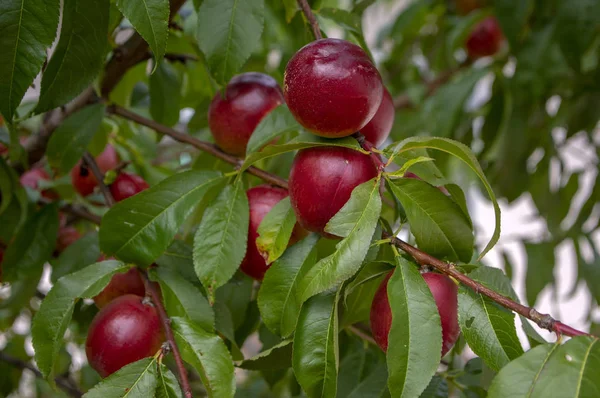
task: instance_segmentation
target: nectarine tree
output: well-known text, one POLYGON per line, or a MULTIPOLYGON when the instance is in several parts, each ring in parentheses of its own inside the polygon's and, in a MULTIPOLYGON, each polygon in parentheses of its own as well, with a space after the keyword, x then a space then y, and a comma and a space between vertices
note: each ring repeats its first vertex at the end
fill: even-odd
POLYGON ((412 1, 334 0, 1 0, 0 11, 0 397, 194 397, 594 397, 600 395, 600 346, 597 339, 600 290, 598 130, 600 95, 600 2, 593 0, 416 0, 412 1), (525 208, 527 215, 501 219, 501 209, 510 215, 525 208))

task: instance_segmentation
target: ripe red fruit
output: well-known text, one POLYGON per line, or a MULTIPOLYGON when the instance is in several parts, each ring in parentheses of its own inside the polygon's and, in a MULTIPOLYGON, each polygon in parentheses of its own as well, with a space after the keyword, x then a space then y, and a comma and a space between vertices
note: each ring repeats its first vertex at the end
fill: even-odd
POLYGON ((305 46, 294 55, 287 65, 284 80, 284 96, 289 109, 301 125, 318 135, 331 138, 348 136, 362 129, 376 113, 382 99, 383 87, 380 75, 368 56, 359 46, 343 40, 327 38, 315 41, 305 46))
MULTIPOLYGON (((82 162, 81 159, 71 171, 71 178, 72 184, 77 192, 83 197, 90 195, 98 184, 98 182, 92 172, 86 167, 82 166, 82 162)), ((101 171, 104 173, 116 167, 119 161, 117 153, 113 146, 109 144, 105 148, 103 152, 95 158, 97 164, 101 171)))
POLYGON ((78 230, 73 227, 67 226, 59 228, 56 246, 56 250, 60 253, 73 243, 79 239, 81 235, 78 230))
POLYGON ((145 180, 141 177, 137 175, 122 172, 117 176, 115 180, 110 186, 110 191, 115 201, 119 202, 137 194, 138 193, 150 187, 145 180))
POLYGON ((377 169, 370 157, 360 152, 345 147, 315 147, 300 150, 293 161, 289 179, 289 192, 292 206, 295 212, 298 222, 304 229, 322 234, 326 236, 332 236, 324 232, 327 222, 340 210, 350 197, 353 189, 360 184, 377 176, 377 169))
MULTIPOLYGON (((21 185, 28 187, 32 189, 37 190, 41 180, 49 181, 51 179, 49 175, 45 170, 40 168, 36 168, 28 171, 21 175, 20 180, 21 185)), ((57 199, 58 195, 50 189, 46 189, 41 192, 42 197, 51 200, 57 199)))
POLYGON ((475 26, 475 27, 468 38, 466 44, 467 51, 470 58, 475 59, 482 57, 495 55, 500 50, 504 37, 496 17, 490 16, 475 26))
POLYGON ((376 113, 373 117, 367 124, 367 125, 360 130, 361 132, 367 140, 377 147, 382 145, 390 134, 394 122, 395 114, 395 110, 392 98, 387 89, 384 88, 383 96, 379 107, 376 113))
POLYGON ((243 156, 246 151, 246 147, 252 133, 261 120, 272 110, 283 102, 283 97, 281 89, 275 79, 267 75, 260 73, 251 72, 238 75, 232 78, 226 88, 224 95, 217 93, 214 97, 209 108, 208 119, 210 130, 218 146, 228 153, 238 156, 243 156))
MULTIPOLYGON (((458 322, 457 309, 458 305, 457 300, 457 286, 450 278, 444 275, 435 273, 426 273, 422 275, 431 291, 437 306, 440 315, 442 331, 442 350, 441 355, 444 356, 453 346, 457 340, 460 333, 458 322)), ((371 327, 374 339, 383 351, 387 351, 388 345, 388 337, 392 321, 392 315, 387 292, 387 285, 392 273, 390 273, 384 280, 378 289, 374 297, 371 308, 370 319, 371 327)))
POLYGON ((159 319, 155 308, 150 304, 144 302, 142 297, 131 295, 125 295, 114 300, 102 309, 95 317, 90 326, 86 342, 86 354, 89 363, 102 377, 106 377, 128 364, 153 355, 159 350, 164 339, 159 319))
MULTIPOLYGON (((247 191, 247 195, 249 203, 250 216, 248 234, 248 241, 246 254, 240 266, 241 270, 249 276, 257 280, 262 280, 266 271, 270 267, 266 263, 265 259, 259 251, 256 245, 256 240, 259 236, 257 231, 259 226, 263 219, 272 208, 283 199, 288 196, 287 191, 281 188, 265 185, 261 185, 252 188, 247 191)), ((289 244, 291 245, 307 234, 297 224, 292 233, 289 244)))
POLYGON ((102 308, 115 299, 121 296, 128 295, 145 296, 145 289, 144 284, 137 268, 132 268, 127 271, 128 272, 115 274, 111 279, 109 283, 102 291, 102 292, 93 298, 95 303, 98 308, 102 308))

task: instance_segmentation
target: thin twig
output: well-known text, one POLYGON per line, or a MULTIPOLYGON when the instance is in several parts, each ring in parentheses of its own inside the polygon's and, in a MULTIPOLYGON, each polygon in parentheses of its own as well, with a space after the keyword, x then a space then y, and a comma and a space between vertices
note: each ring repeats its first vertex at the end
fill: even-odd
MULTIPOLYGON (((73 215, 80 218, 85 219, 99 225, 101 221, 101 217, 97 215, 91 213, 83 207, 76 205, 68 204, 64 204, 60 206, 60 210, 73 215)), ((38 202, 39 204, 48 205, 54 202, 45 198, 41 197, 38 202)))
POLYGON ((306 0, 296 0, 299 6, 304 14, 310 25, 314 36, 316 40, 322 39, 321 31, 317 20, 310 6, 306 0))
POLYGON ((182 389, 186 398, 192 398, 192 390, 189 381, 188 375, 186 370, 179 350, 174 337, 171 327, 171 321, 167 314, 162 301, 161 295, 157 290, 154 283, 150 281, 146 271, 140 268, 139 270, 143 279, 146 293, 153 302, 156 309, 163 328, 164 334, 174 358, 176 366, 179 376, 182 389))
POLYGON ((377 344, 373 337, 366 333, 361 330, 355 326, 352 325, 347 327, 348 330, 365 341, 373 345, 377 345, 377 344))
MULTIPOLYGON (((453 277, 476 292, 483 294, 504 307, 521 315, 531 320, 542 328, 561 334, 569 336, 586 335, 588 334, 567 326, 545 314, 541 314, 536 310, 518 303, 488 288, 456 270, 453 265, 440 260, 389 234, 384 234, 385 238, 390 238, 390 242, 413 257, 417 263, 430 265, 440 272, 453 277)), ((170 136, 178 141, 188 143, 199 149, 209 153, 236 166, 241 164, 242 160, 227 154, 214 145, 197 139, 138 115, 116 105, 106 108, 111 112, 170 136)), ((269 183, 288 189, 288 184, 286 180, 266 171, 251 166, 247 171, 269 183)))
MULTIPOLYGON (((115 114, 150 128, 158 132, 169 136, 177 141, 189 144, 222 160, 238 168, 243 164, 243 160, 224 152, 215 145, 206 141, 202 141, 188 134, 183 133, 137 114, 117 105, 110 105, 107 109, 108 112, 115 114)), ((247 171, 251 174, 256 176, 271 184, 283 187, 287 189, 287 181, 278 176, 272 174, 252 166, 247 171)))
POLYGON ((96 179, 98 183, 99 188, 105 199, 107 207, 112 207, 115 203, 114 199, 109 189, 104 182, 104 174, 100 169, 93 156, 89 152, 85 152, 82 157, 84 164, 89 168, 96 179))
MULTIPOLYGON (((40 378, 44 378, 41 372, 35 367, 31 364, 0 351, 0 360, 1 360, 18 368, 22 369, 26 369, 32 372, 36 377, 40 378)), ((56 377, 55 381, 57 385, 71 396, 79 398, 83 396, 83 393, 73 386, 69 380, 63 377, 56 377)))

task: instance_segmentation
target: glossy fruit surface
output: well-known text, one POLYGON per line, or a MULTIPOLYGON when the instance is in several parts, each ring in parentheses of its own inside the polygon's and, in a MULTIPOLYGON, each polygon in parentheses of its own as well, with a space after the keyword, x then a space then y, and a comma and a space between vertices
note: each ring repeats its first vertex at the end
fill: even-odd
POLYGON ((300 150, 293 161, 289 179, 289 192, 292 206, 295 212, 298 222, 304 229, 330 236, 323 231, 327 223, 343 206, 349 199, 353 189, 360 184, 374 178, 377 174, 377 169, 370 157, 360 152, 345 147, 314 147, 300 150))
MULTIPOLYGON (((22 174, 20 178, 21 185, 36 190, 39 188, 39 182, 43 180, 48 181, 51 179, 48 173, 43 169, 39 168, 35 168, 28 171, 22 174)), ((58 195, 50 189, 46 189, 41 192, 42 197, 51 200, 57 199, 58 195)))
MULTIPOLYGON (((76 191, 82 196, 88 196, 93 192, 98 183, 92 172, 87 167, 82 166, 81 159, 71 171, 71 181, 76 191)), ((103 152, 95 158, 99 168, 104 173, 116 167, 119 163, 119 159, 115 148, 110 144, 105 147, 103 152)))
POLYGON ((119 202, 133 196, 149 187, 148 183, 140 176, 128 173, 122 172, 116 177, 114 182, 110 186, 110 190, 112 195, 116 202, 119 202))
POLYGON ((496 54, 500 49, 504 39, 502 31, 496 18, 491 16, 476 25, 467 40, 466 45, 467 51, 470 58, 475 59, 496 54))
POLYGON ((102 377, 106 377, 126 365, 146 357, 152 356, 159 350, 164 339, 159 319, 156 310, 152 305, 144 303, 142 297, 131 295, 125 295, 114 300, 102 309, 95 317, 90 326, 86 342, 86 354, 89 363, 102 377))
POLYGON ((101 293, 94 297, 94 302, 98 308, 102 308, 118 297, 130 294, 138 296, 145 296, 145 286, 137 268, 132 268, 124 273, 119 273, 114 275, 107 286, 103 290, 101 293))
POLYGON ((381 146, 389 136, 394 122, 395 114, 395 110, 392 97, 386 89, 384 89, 382 100, 376 113, 370 121, 360 131, 365 137, 370 142, 377 147, 381 146))
POLYGON ((57 240, 56 249, 59 253, 63 251, 72 244, 80 238, 81 238, 81 235, 77 229, 73 227, 69 226, 60 227, 58 233, 57 240))
POLYGON ((284 80, 284 96, 289 109, 301 125, 318 135, 332 138, 348 136, 362 129, 376 113, 382 98, 383 88, 380 75, 368 56, 359 46, 343 40, 329 38, 314 41, 299 50, 289 62, 286 68, 284 80))
MULTIPOLYGON (((458 322, 457 309, 458 305, 457 300, 457 285, 447 276, 435 273, 424 273, 422 275, 432 293, 440 315, 442 331, 442 348, 441 355, 444 356, 453 346, 457 340, 460 333, 458 322)), ((382 350, 387 351, 388 345, 388 337, 392 322, 392 315, 387 292, 387 285, 392 273, 389 274, 384 280, 375 294, 371 307, 370 320, 373 337, 382 350)))
MULTIPOLYGON (((250 213, 247 249, 246 254, 240 266, 241 270, 249 276, 258 280, 262 280, 268 267, 264 258, 259 251, 256 245, 256 240, 259 236, 257 231, 263 219, 275 205, 288 196, 288 192, 284 189, 267 185, 261 185, 251 188, 247 192, 250 213)), ((298 240, 305 236, 306 232, 296 225, 292 233, 289 244, 293 244, 298 240)))
POLYGON ((220 92, 215 95, 211 103, 208 114, 209 127, 217 145, 225 151, 236 156, 243 156, 246 151, 246 147, 252 133, 261 120, 272 110, 283 102, 283 94, 276 80, 269 76, 261 73, 250 72, 234 76, 227 86, 224 95, 220 92))

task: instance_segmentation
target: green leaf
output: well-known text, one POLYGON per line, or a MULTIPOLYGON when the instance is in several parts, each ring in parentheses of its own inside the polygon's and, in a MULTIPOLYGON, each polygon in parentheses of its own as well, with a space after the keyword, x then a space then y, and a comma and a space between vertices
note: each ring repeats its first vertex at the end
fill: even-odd
POLYGON ((84 268, 84 267, 97 261, 101 254, 99 246, 98 233, 93 231, 80 238, 70 245, 62 252, 57 260, 52 263, 52 281, 55 282, 62 276, 78 271, 84 268))
MULTIPOLYGON (((490 368, 497 371, 514 359, 523 354, 523 350, 516 333, 514 314, 494 302, 490 299, 461 285, 459 289, 458 302, 458 314, 461 330, 466 340, 473 352, 482 358, 490 368)), ((474 279, 490 280, 490 276, 487 272, 486 267, 481 267, 471 272, 469 276, 474 279)))
POLYGON ((309 270, 303 279, 300 288, 302 302, 317 294, 325 291, 338 285, 352 276, 358 271, 369 250, 371 239, 375 230, 381 211, 381 199, 379 191, 380 181, 378 177, 356 187, 353 191, 349 200, 335 216, 326 225, 325 230, 334 235, 344 237, 336 246, 335 251, 330 255, 322 259, 309 270))
POLYGON ((493 191, 480 165, 470 149, 465 145, 459 142, 445 138, 427 137, 411 137, 395 145, 391 145, 385 152, 388 157, 394 157, 408 151, 416 149, 433 149, 448 153, 458 158, 467 164, 477 175, 483 184, 494 207, 495 217, 495 229, 490 241, 480 255, 479 260, 495 245, 500 236, 500 209, 493 191))
POLYGON ((292 359, 294 373, 299 383, 309 398, 318 397, 335 397, 337 388, 337 374, 339 362, 338 343, 338 314, 337 307, 339 296, 339 294, 331 293, 318 295, 311 298, 305 303, 300 314, 296 331, 294 337, 294 347, 292 359))
POLYGON ((446 398, 449 396, 448 385, 445 379, 439 376, 434 376, 428 386, 423 392, 420 396, 420 398, 446 398))
POLYGON ((333 21, 349 32, 354 37, 357 42, 369 55, 372 58, 370 51, 363 34, 362 23, 362 15, 341 9, 333 8, 323 8, 318 11, 318 15, 324 17, 333 21))
POLYGON ((240 70, 260 41, 264 26, 264 0, 204 0, 198 11, 198 40, 200 48, 206 57, 207 63, 217 82, 223 85, 240 70))
POLYGON ((455 184, 447 184, 443 186, 448 192, 452 200, 460 207, 468 221, 472 230, 473 226, 472 221, 468 209, 465 194, 459 186, 455 184))
POLYGON ((405 210, 413 234, 420 249, 440 258, 447 258, 453 261, 460 260, 466 263, 471 259, 474 245, 474 238, 470 221, 459 206, 437 188, 423 181, 410 178, 390 181, 391 190, 401 203, 405 210))
POLYGON ((51 46, 55 38, 59 20, 60 0, 3 0, 0 4, 0 50, 3 60, 0 64, 0 113, 10 122, 26 91, 40 70, 46 58, 46 49, 51 46))
POLYGON ((290 132, 297 132, 302 130, 302 128, 291 113, 286 105, 283 104, 274 109, 263 118, 253 132, 247 145, 246 153, 249 154, 259 151, 264 146, 271 142, 276 138, 290 132))
POLYGON ((184 398, 178 381, 174 375, 165 365, 161 363, 158 367, 158 374, 157 378, 158 380, 155 395, 156 398, 184 398))
POLYGON ((154 396, 158 383, 156 358, 145 358, 127 365, 111 375, 104 379, 90 390, 82 397, 86 398, 146 398, 154 396))
POLYGON ((104 215, 99 233, 101 250, 109 256, 114 256, 126 262, 135 263, 142 266, 148 266, 165 251, 173 239, 179 228, 206 192, 221 181, 221 175, 215 172, 199 171, 192 170, 177 174, 162 181, 158 184, 134 196, 116 204, 104 215))
POLYGON ((61 174, 68 173, 76 164, 82 156, 95 134, 99 129, 101 125, 105 110, 105 105, 100 103, 85 107, 79 111, 71 115, 61 123, 51 136, 46 151, 49 164, 61 174))
POLYGON ((209 397, 226 398, 234 396, 236 383, 235 385, 234 367, 230 354, 222 340, 218 336, 207 332, 183 318, 176 317, 172 319, 172 325, 174 334, 184 360, 194 366, 200 376, 209 397))
POLYGON ((492 382, 487 396, 496 398, 507 397, 505 398, 531 397, 537 380, 540 375, 543 371, 549 358, 559 346, 558 344, 543 344, 532 349, 502 368, 492 382))
POLYGON ((441 359, 442 341, 442 333, 440 317, 437 306, 431 292, 416 266, 398 255, 396 259, 396 269, 389 280, 387 292, 392 314, 392 322, 388 338, 389 344, 387 352, 388 378, 388 386, 393 397, 415 397, 420 395, 425 389, 434 375, 441 359))
POLYGON ((391 271, 391 267, 387 264, 378 262, 373 262, 366 265, 351 282, 346 285, 344 291, 344 304, 345 310, 342 317, 342 328, 359 322, 369 322, 372 301, 377 290, 381 284, 384 277, 391 271))
POLYGON ((194 237, 194 247, 193 256, 196 273, 209 294, 209 299, 214 296, 216 289, 224 284, 232 277, 244 258, 246 252, 249 217, 249 206, 242 179, 237 179, 233 185, 226 186, 216 199, 214 203, 207 209, 194 237))
POLYGON ((498 20, 501 26, 502 32, 507 39, 513 49, 517 49, 524 29, 527 25, 528 20, 535 8, 535 0, 523 0, 519 1, 507 0, 494 0, 494 13, 498 20))
POLYGON ((128 19, 136 30, 149 45, 153 53, 155 61, 154 70, 162 59, 166 50, 168 32, 169 12, 169 0, 117 0, 116 4, 124 17, 128 19))
POLYGON ((56 204, 52 204, 43 207, 40 211, 35 214, 24 224, 6 250, 2 264, 3 270, 3 279, 10 282, 41 271, 44 263, 49 259, 55 248, 59 224, 58 213, 58 208, 56 204))
POLYGON ((385 396, 387 378, 387 371, 385 365, 381 364, 375 368, 368 377, 367 377, 356 386, 346 398, 379 398, 385 396))
POLYGON ((555 245, 552 241, 534 244, 530 243, 525 244, 527 256, 527 271, 525 280, 527 301, 531 306, 535 305, 536 300, 540 292, 549 284, 554 282, 553 272, 555 263, 555 257, 554 253, 555 245))
POLYGON ((581 57, 592 44, 594 40, 598 35, 598 15, 600 15, 600 4, 595 0, 574 0, 567 2, 561 2, 557 10, 558 17, 556 23, 556 37, 558 40, 562 51, 571 64, 575 66, 579 70, 581 62, 581 57))
POLYGON ((330 139, 324 138, 308 133, 303 133, 285 144, 279 145, 268 145, 260 151, 248 155, 240 169, 240 171, 244 171, 258 161, 264 159, 285 153, 311 147, 324 146, 339 146, 357 150, 366 153, 359 145, 357 141, 351 137, 346 137, 339 139, 330 139))
POLYGON ((292 340, 286 340, 264 351, 253 357, 243 361, 237 366, 240 368, 250 370, 270 370, 285 369, 291 367, 292 347, 292 340))
POLYGON ((305 274, 316 261, 316 253, 314 249, 319 237, 315 234, 311 234, 303 240, 290 247, 267 271, 258 294, 257 302, 260 310, 262 319, 266 326, 275 334, 287 337, 294 331, 302 305, 301 299, 298 288, 305 274))
POLYGON ((52 378, 54 365, 56 362, 59 350, 63 342, 63 337, 71 319, 76 302, 78 298, 92 298, 101 292, 108 283, 113 275, 128 269, 126 265, 118 261, 110 260, 93 264, 75 273, 60 278, 42 302, 39 310, 33 318, 32 327, 33 346, 35 351, 35 358, 39 369, 46 378, 52 378))
POLYGON ((108 38, 109 8, 110 3, 104 0, 89 0, 84 3, 77 0, 65 0, 63 6, 60 40, 44 72, 41 84, 40 99, 35 109, 35 113, 41 113, 68 103, 86 88, 101 70, 105 56, 108 38))
POLYGON ((286 197, 274 206, 263 219, 260 224, 258 230, 259 237, 256 240, 256 245, 260 253, 267 254, 266 264, 270 264, 282 256, 287 247, 296 222, 296 217, 291 205, 289 197, 286 197))
POLYGON ((155 121, 168 126, 174 126, 179 120, 181 97, 181 88, 182 82, 175 68, 169 62, 163 61, 157 67, 155 71, 149 78, 150 102, 150 114, 155 121))
POLYGON ((214 313, 206 298, 202 294, 199 289, 181 275, 173 270, 165 267, 158 267, 151 270, 151 274, 156 278, 160 284, 166 309, 170 316, 186 317, 191 321, 208 331, 212 331, 214 327, 214 313))

